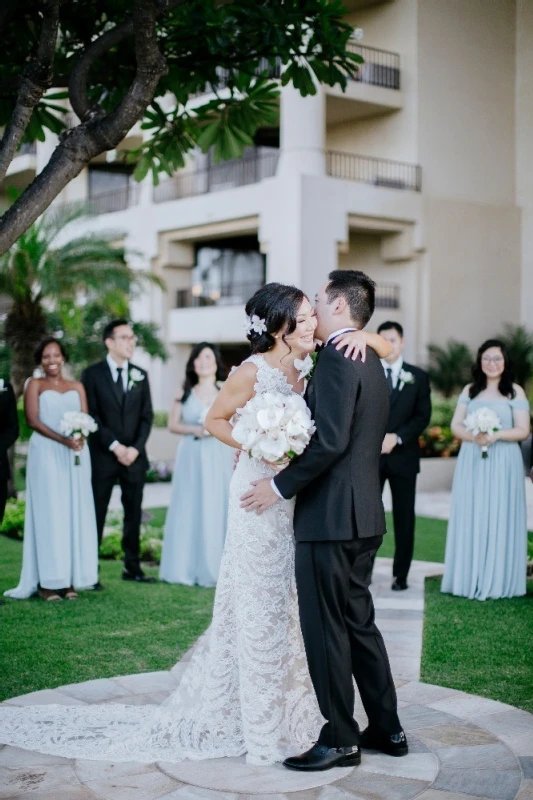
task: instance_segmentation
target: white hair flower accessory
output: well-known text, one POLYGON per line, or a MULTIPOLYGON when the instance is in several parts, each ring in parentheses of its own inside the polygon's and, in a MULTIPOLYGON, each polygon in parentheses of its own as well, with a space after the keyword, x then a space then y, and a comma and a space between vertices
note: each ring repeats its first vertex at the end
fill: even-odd
POLYGON ((254 314, 247 318, 245 325, 245 330, 248 336, 253 332, 258 333, 256 334, 261 335, 267 331, 266 321, 254 314))

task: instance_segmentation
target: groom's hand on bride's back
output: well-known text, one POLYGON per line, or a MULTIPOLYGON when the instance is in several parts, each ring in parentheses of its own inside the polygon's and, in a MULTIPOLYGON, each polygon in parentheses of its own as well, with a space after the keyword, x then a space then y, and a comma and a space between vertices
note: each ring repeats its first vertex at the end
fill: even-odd
POLYGON ((252 488, 241 497, 241 507, 248 512, 254 511, 258 514, 262 513, 277 502, 280 499, 272 487, 270 478, 265 478, 251 483, 252 488))

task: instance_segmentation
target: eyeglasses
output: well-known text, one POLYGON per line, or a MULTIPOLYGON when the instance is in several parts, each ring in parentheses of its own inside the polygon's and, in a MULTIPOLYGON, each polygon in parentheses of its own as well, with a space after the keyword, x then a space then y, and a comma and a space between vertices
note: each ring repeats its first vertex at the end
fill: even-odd
POLYGON ((504 360, 505 359, 501 356, 497 356, 493 357, 483 356, 481 360, 484 364, 490 364, 491 362, 495 364, 499 364, 503 362, 504 360))
POLYGON ((136 343, 138 342, 138 337, 134 335, 118 335, 120 336, 116 336, 112 337, 116 340, 119 340, 136 343))

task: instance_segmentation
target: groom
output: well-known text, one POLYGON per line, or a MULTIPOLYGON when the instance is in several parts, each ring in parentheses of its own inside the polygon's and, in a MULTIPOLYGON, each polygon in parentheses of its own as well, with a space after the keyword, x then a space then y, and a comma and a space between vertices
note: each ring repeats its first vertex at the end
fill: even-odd
POLYGON ((360 764, 360 747, 375 748, 395 757, 408 754, 407 741, 398 718, 396 694, 384 642, 375 624, 373 601, 369 589, 373 561, 386 530, 379 475, 380 452, 386 429, 389 407, 388 390, 381 363, 374 351, 368 349, 365 363, 348 359, 332 345, 332 340, 343 331, 365 328, 375 308, 375 283, 360 271, 334 271, 316 296, 317 338, 327 343, 317 358, 316 367, 305 396, 317 429, 306 451, 272 480, 262 479, 242 499, 243 508, 260 513, 280 499, 296 497, 294 524, 296 543, 296 574, 301 624, 310 672, 322 715, 326 720, 316 744, 307 752, 284 761, 288 768, 310 771, 360 764), (354 695, 352 675, 356 681, 370 726, 361 734, 353 717, 354 695))
MULTIPOLYGON (((148 463, 145 447, 152 425, 153 415, 147 372, 131 363, 135 345, 135 337, 127 320, 117 318, 106 325, 103 332, 103 340, 108 352, 106 359, 87 368, 81 377, 87 394, 89 412, 98 424, 98 430, 89 437, 92 471, 92 481, 99 545, 102 539, 106 515, 114 483, 120 483, 124 518, 122 545, 124 553, 124 569, 121 578, 141 583, 153 583, 156 579, 145 576, 140 566, 139 548, 142 498, 148 463)), ((102 589, 101 583, 97 583, 94 588, 102 589)))

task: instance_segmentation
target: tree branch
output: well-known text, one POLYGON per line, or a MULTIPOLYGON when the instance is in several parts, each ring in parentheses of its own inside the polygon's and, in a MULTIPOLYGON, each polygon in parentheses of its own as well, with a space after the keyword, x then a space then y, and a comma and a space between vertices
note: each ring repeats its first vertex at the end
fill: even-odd
POLYGON ((142 115, 153 98, 158 82, 167 69, 166 62, 159 50, 157 39, 155 0, 135 0, 133 19, 137 68, 135 77, 129 89, 116 109, 102 119, 96 118, 89 122, 78 126, 61 137, 60 142, 47 165, 3 216, 0 222, 0 254, 5 253, 17 239, 46 209, 62 190, 93 158, 106 150, 113 149, 120 143, 142 115))
POLYGON ((2 181, 21 141, 34 109, 52 82, 54 57, 59 25, 59 12, 60 0, 45 0, 43 14, 43 20, 36 54, 24 70, 15 108, 0 143, 0 182, 2 181))

